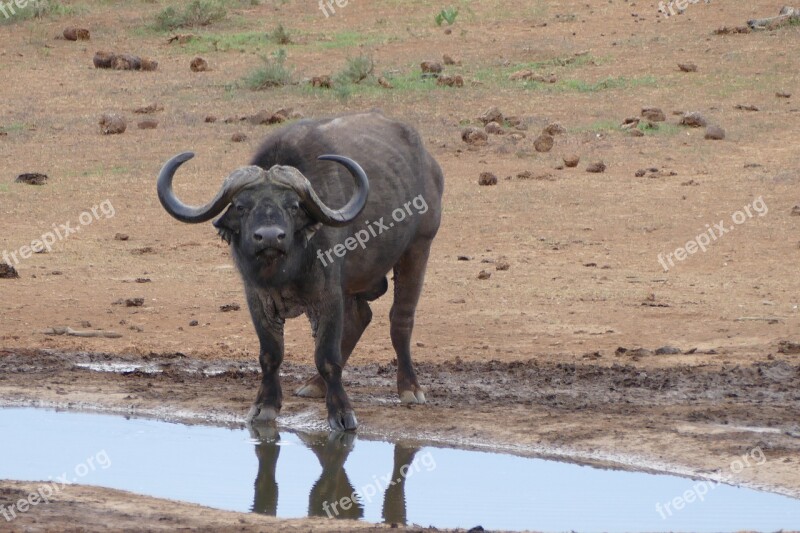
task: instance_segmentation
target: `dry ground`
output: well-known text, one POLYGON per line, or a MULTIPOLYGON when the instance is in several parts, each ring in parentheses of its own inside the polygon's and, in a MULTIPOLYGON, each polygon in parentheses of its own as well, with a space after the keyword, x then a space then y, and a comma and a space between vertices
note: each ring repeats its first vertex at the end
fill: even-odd
MULTIPOLYGON (((431 405, 408 410, 393 404, 387 297, 374 303, 375 318, 355 352, 348 384, 364 431, 387 434, 412 430, 419 438, 532 453, 567 451, 587 460, 705 473, 721 473, 737 455, 762 445, 769 462, 736 479, 800 496, 800 355, 779 343, 798 340, 800 279, 794 274, 798 254, 800 155, 794 142, 800 133, 800 27, 733 35, 713 35, 714 29, 777 14, 782 4, 768 1, 693 3, 683 15, 664 18, 653 2, 509 1, 456 2, 462 8, 450 34, 433 24, 433 15, 449 2, 354 0, 328 20, 309 2, 232 3, 227 20, 194 32, 204 40, 179 46, 147 27, 166 2, 72 2, 73 14, 0 26, 0 150, 2 154, 0 251, 13 252, 67 220, 75 227, 82 212, 107 200, 115 209, 43 253, 18 263, 19 279, 0 279, 0 397, 5 401, 91 404, 118 410, 186 409, 200 417, 241 416, 255 394, 257 377, 251 373, 170 381, 170 376, 100 376, 71 367, 81 352, 184 366, 200 362, 240 366, 257 359, 257 343, 227 250, 209 225, 185 226, 166 216, 155 197, 155 175, 166 158, 189 148, 199 155, 178 174, 176 189, 195 204, 212 196, 230 170, 247 163, 262 137, 276 127, 221 120, 291 106, 310 118, 376 107, 417 127, 446 174, 443 224, 432 254, 417 321, 415 359, 431 405), (301 85, 251 92, 240 81, 279 46, 255 36, 281 23, 293 32, 296 43, 283 46, 296 80, 339 72, 348 57, 369 53, 379 73, 396 80, 394 89, 356 88, 348 99, 301 85), (488 146, 468 147, 459 133, 491 105, 524 119, 526 139, 490 136, 488 146), (98 71, 91 66, 97 49, 152 56, 160 62, 157 72, 98 71), (419 63, 446 53, 463 62, 445 70, 465 77, 464 88, 444 88, 416 81, 419 63), (665 272, 656 256, 671 252, 721 220, 734 230, 665 272), (646 106, 662 107, 668 120, 642 137, 631 137, 617 126, 646 106), (699 111, 728 132, 724 141, 704 140, 703 130, 680 127, 674 111, 699 111), (566 128, 549 154, 531 148, 541 128, 554 120, 566 128), (125 135, 101 136, 96 122, 104 112, 121 113, 130 123, 125 135), (121 338, 82 338, 44 335, 46 328, 115 330, 121 338), (557 78, 555 85, 510 82, 507 75, 526 67, 557 78), (156 130, 138 130, 132 109, 158 101, 156 130), (768 211, 734 226, 730 217, 761 197, 768 211), (69 24, 90 28, 93 40, 72 42, 54 38, 69 24), (11 183, 22 172, 44 172, 51 180, 43 188, 11 183), (188 63, 199 52, 213 70, 193 74, 188 63), (580 155, 579 168, 557 170, 563 156, 580 155), (495 187, 477 186, 482 170, 501 178, 495 187), (682 354, 656 355, 646 351, 666 345, 678 347, 682 354), (602 159, 606 173, 586 173, 585 166, 602 159), (145 299, 141 308, 114 304, 136 296, 145 299), (680 72, 678 62, 697 63, 697 73, 680 72), (243 309, 222 314, 219 307, 233 302, 243 309), (230 142, 234 132, 246 133, 246 143, 230 142), (637 178, 635 171, 652 167, 659 171, 637 178), (516 179, 523 170, 545 179, 516 179)), ((286 326, 290 384, 313 372, 308 323, 297 319, 286 326)), ((284 415, 320 411, 320 404, 289 397, 284 415)))

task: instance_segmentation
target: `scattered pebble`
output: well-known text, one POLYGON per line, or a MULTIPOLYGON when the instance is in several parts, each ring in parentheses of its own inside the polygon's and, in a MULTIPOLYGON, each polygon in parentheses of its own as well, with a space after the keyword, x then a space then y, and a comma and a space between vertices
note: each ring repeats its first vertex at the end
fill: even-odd
POLYGON ((0 263, 0 279, 15 279, 20 277, 17 271, 13 266, 6 263, 0 263))
POLYGON ((218 118, 216 116, 212 115, 207 115, 204 120, 205 123, 213 123, 217 122, 218 118))
POLYGON ((655 355, 672 355, 681 354, 682 352, 681 350, 675 347, 667 345, 668 346, 663 346, 655 350, 655 355))
POLYGON ((492 273, 485 270, 483 270, 478 274, 477 278, 480 280, 486 280, 490 278, 492 273))
POLYGON ((664 113, 660 108, 652 107, 644 107, 641 111, 641 116, 646 119, 652 122, 661 122, 666 121, 666 117, 664 113))
POLYGON ((685 126, 697 128, 702 127, 706 127, 708 123, 705 117, 701 113, 697 112, 685 112, 680 120, 679 124, 685 126))
POLYGON ((153 103, 142 107, 136 108, 132 111, 136 114, 151 114, 165 110, 163 106, 157 103, 153 103))
POLYGON ((129 298, 125 300, 125 306, 128 307, 142 307, 144 304, 144 298, 140 297, 136 297, 134 298, 129 298))
POLYGON ((560 124, 556 122, 548 124, 543 130, 543 132, 549 135, 554 136, 566 133, 566 129, 560 124))
POLYGON ((498 260, 496 264, 495 265, 496 270, 501 271, 506 271, 510 269, 510 264, 508 261, 502 260, 498 260))
POLYGON ((504 119, 503 115, 497 106, 492 106, 485 111, 478 119, 485 125, 491 122, 503 123, 504 119))
POLYGON ((473 127, 468 127, 462 130, 461 136, 463 141, 468 144, 481 145, 486 143, 488 139, 488 135, 484 130, 473 127))
POLYGON ((200 323, 196 320, 193 320, 189 322, 189 326, 192 327, 198 326, 199 324, 200 323))
POLYGON ((441 75, 437 80, 437 85, 441 86, 458 87, 464 87, 464 81, 462 75, 441 75))
POLYGON ((505 133, 505 131, 500 123, 494 122, 489 122, 484 129, 488 134, 501 135, 505 133))
POLYGON ((220 306, 220 311, 223 312, 239 311, 241 309, 240 305, 235 303, 230 303, 232 304, 227 304, 220 306))
POLYGON ((231 141, 234 142, 243 142, 247 140, 247 135, 241 132, 236 132, 238 133, 234 133, 231 137, 231 141))
POLYGON ((196 57, 190 61, 190 70, 193 72, 204 72, 209 70, 209 66, 207 60, 201 57, 196 57))
POLYGON ((421 70, 423 74, 436 75, 440 74, 443 69, 442 64, 436 61, 423 61, 420 65, 421 70))
POLYGON ((776 97, 781 98, 789 98, 791 97, 791 93, 790 93, 783 91, 779 91, 775 93, 776 97))
POLYGON ((554 138, 550 135, 546 133, 542 133, 541 135, 534 140, 534 147, 537 152, 549 152, 553 148, 554 142, 554 138))
POLYGON ((137 127, 140 129, 155 129, 157 128, 159 123, 157 120, 151 120, 145 120, 138 122, 137 127))
POLYGON ((393 89, 394 87, 392 83, 387 79, 382 76, 377 79, 379 85, 384 88, 389 89, 393 89))
POLYGON ((80 28, 68 27, 63 30, 63 37, 67 40, 71 41, 84 40, 90 40, 90 33, 88 29, 80 28))
POLYGON ((563 158, 564 165, 569 168, 573 168, 577 167, 580 161, 580 157, 574 153, 563 158))
POLYGON ((790 214, 792 215, 790 216, 800 216, 800 205, 795 205, 792 209, 790 214))
POLYGON ((742 104, 738 104, 734 107, 739 110, 750 111, 756 111, 756 112, 760 110, 757 106, 753 105, 742 104))
POLYGON ((678 66, 681 71, 686 72, 696 72, 698 68, 696 64, 692 63, 678 63, 678 66))
POLYGON ((122 241, 128 241, 129 239, 129 235, 124 233, 116 233, 114 237, 115 240, 122 241))

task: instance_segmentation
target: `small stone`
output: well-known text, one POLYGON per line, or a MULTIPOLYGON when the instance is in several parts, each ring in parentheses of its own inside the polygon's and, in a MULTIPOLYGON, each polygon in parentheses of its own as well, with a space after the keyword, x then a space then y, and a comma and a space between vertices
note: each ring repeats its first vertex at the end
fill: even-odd
POLYGON ((692 63, 678 63, 678 66, 681 71, 686 72, 696 72, 698 68, 696 64, 692 63))
POLYGON ((705 139, 714 140, 721 140, 725 139, 726 134, 724 129, 717 125, 709 125, 706 129, 705 135, 705 139))
POLYGON ((153 71, 157 70, 158 66, 158 61, 151 58, 145 57, 141 58, 140 67, 142 71, 153 71))
POLYGON ((239 311, 240 309, 240 305, 235 303, 230 303, 232 304, 227 304, 220 306, 220 311, 223 312, 239 311))
POLYGON ((489 172, 482 172, 479 177, 478 184, 482 186, 492 186, 498 184, 498 179, 493 173, 489 172))
POLYGON ((683 114, 683 115, 679 123, 680 125, 697 128, 702 127, 706 127, 708 123, 705 117, 701 113, 697 112, 687 112, 683 114))
POLYGON ((138 123, 137 125, 138 129, 156 129, 158 126, 159 122, 156 120, 144 120, 139 122, 138 123))
POLYGON ((420 64, 421 71, 425 74, 430 74, 437 75, 442 72, 443 68, 441 63, 434 61, 425 61, 420 64))
POLYGON ((587 166, 586 172, 593 173, 601 173, 606 170, 606 166, 603 161, 598 161, 587 166))
POLYGON ((630 130, 629 135, 633 137, 641 137, 645 136, 644 132, 638 129, 638 128, 634 128, 630 130))
POLYGON ((508 261, 502 260, 498 260, 495 265, 496 270, 501 271, 506 271, 510 269, 510 264, 508 261))
POLYGON ((458 61, 448 54, 443 54, 443 58, 442 58, 444 65, 460 65, 462 61, 458 61))
POLYGON ((576 154, 572 154, 563 158, 564 165, 569 168, 573 168, 577 167, 580 161, 580 157, 576 154))
POLYGON ((779 91, 775 93, 776 97, 781 98, 789 98, 791 97, 791 93, 790 93, 783 91, 779 91))
POLYGON ((800 205, 795 205, 792 209, 790 213, 791 216, 800 216, 800 205))
POLYGON ((642 177, 646 175, 647 171, 646 169, 640 169, 635 172, 635 176, 638 177, 642 177))
POLYGON ((231 141, 234 142, 243 142, 247 140, 247 135, 241 132, 236 132, 238 133, 234 133, 231 137, 231 141))
POLYGON ((24 173, 17 176, 15 180, 16 183, 23 183, 31 185, 41 186, 46 184, 48 177, 46 174, 38 173, 24 173))
POLYGON ((682 352, 681 350, 675 347, 666 345, 655 350, 655 355, 672 355, 681 354, 682 352))
POLYGON ((485 270, 483 270, 478 274, 477 278, 480 280, 486 280, 490 278, 492 273, 485 270))
POLYGON ((394 87, 392 83, 387 79, 383 76, 382 76, 378 78, 378 84, 382 87, 386 89, 393 89, 394 87))
POLYGON ((641 111, 641 116, 644 118, 653 122, 662 122, 666 120, 666 117, 664 113, 660 108, 652 107, 644 107, 641 111))
POLYGON ((20 277, 17 271, 13 266, 6 263, 0 263, 0 279, 15 279, 20 277))
POLYGON ((199 325, 199 322, 196 320, 192 320, 189 322, 189 326, 192 327, 194 327, 199 325))
POLYGON ((140 297, 136 297, 134 298, 130 298, 125 300, 125 306, 128 307, 142 307, 144 304, 144 298, 140 297))
POLYGON ((124 233, 116 233, 114 237, 115 240, 122 241, 128 241, 130 236, 124 233))
POLYGON ((190 70, 193 72, 204 72, 209 70, 208 62, 203 58, 198 56, 192 59, 190 63, 190 70))
POLYGON ((89 30, 82 28, 67 27, 63 31, 63 37, 67 40, 71 41, 84 40, 90 40, 90 34, 89 30))
POLYGON ((566 129, 558 123, 555 122, 550 124, 544 128, 543 132, 549 135, 553 136, 566 133, 566 129))
POLYGON ((462 139, 465 143, 470 144, 481 145, 486 143, 488 139, 488 135, 484 130, 473 127, 468 127, 463 130, 461 135, 462 139))
POLYGON ((157 103, 153 103, 142 107, 136 108, 132 111, 136 114, 149 114, 165 110, 163 106, 157 103))
POLYGON ((216 116, 212 115, 209 115, 205 117, 204 122, 207 123, 213 123, 217 122, 218 118, 216 116))
POLYGON ((112 68, 116 56, 113 52, 99 51, 94 54, 93 59, 93 63, 96 68, 108 69, 112 68))
POLYGON ((102 116, 99 123, 101 134, 108 135, 117 134, 121 134, 125 132, 127 127, 125 119, 119 115, 111 113, 107 113, 102 116))
POLYGON ((505 133, 505 131, 499 123, 495 122, 491 122, 486 125, 484 129, 488 134, 501 135, 505 133))
POLYGON ((554 142, 554 138, 550 135, 546 133, 542 133, 540 136, 535 139, 534 143, 534 147, 537 152, 549 152, 553 148, 554 142))
POLYGON ((497 106, 492 106, 483 113, 478 119, 485 125, 491 122, 504 123, 503 115, 497 106))
POLYGON ((462 75, 440 75, 437 81, 437 85, 441 86, 458 87, 464 87, 464 81, 462 75))

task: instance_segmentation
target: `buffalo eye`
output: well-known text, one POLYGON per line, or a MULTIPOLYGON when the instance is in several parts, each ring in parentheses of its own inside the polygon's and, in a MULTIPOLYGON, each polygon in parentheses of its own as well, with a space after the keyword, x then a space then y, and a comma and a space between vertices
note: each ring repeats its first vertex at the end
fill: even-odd
POLYGON ((289 210, 292 215, 296 215, 298 213, 299 209, 299 203, 295 203, 289 206, 289 210))
POLYGON ((236 206, 235 204, 235 208, 238 213, 243 213, 246 211, 246 207, 245 206, 241 204, 237 204, 236 206))

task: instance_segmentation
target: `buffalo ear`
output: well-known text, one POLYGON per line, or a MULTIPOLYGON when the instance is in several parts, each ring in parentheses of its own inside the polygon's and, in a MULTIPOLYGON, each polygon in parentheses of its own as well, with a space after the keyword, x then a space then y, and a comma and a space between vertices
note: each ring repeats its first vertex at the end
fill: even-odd
POLYGON ((313 222, 302 229, 304 239, 304 246, 307 246, 308 243, 313 237, 316 233, 324 224, 317 222, 313 222))
POLYGON ((217 228, 219 236, 227 243, 230 244, 234 236, 239 234, 241 228, 239 216, 232 207, 228 207, 228 208, 222 217, 213 222, 214 227, 217 228))

